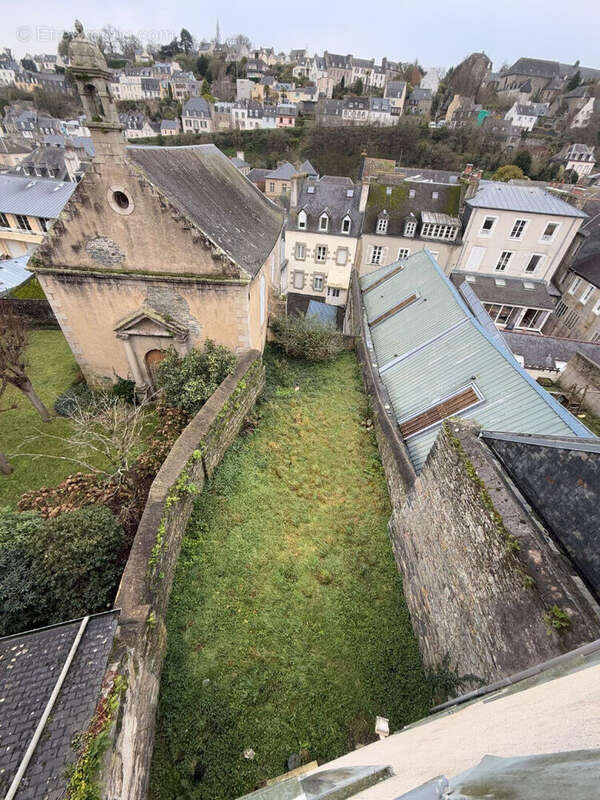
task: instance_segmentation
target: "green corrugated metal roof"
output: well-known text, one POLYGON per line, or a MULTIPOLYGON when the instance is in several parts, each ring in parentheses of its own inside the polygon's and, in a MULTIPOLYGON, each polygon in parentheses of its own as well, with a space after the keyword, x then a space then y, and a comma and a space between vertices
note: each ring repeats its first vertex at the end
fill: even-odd
MULTIPOLYGON (((370 335, 381 378, 389 394, 397 420, 401 420, 426 410, 458 391, 472 385, 484 398, 479 404, 460 413, 462 417, 474 419, 488 430, 573 436, 591 436, 588 430, 531 380, 510 356, 493 343, 430 255, 423 250, 404 261, 404 268, 367 293, 367 288, 394 270, 397 265, 390 265, 360 279, 366 316, 369 324, 416 290, 420 299, 370 329, 370 335)), ((440 427, 440 423, 407 438, 407 445, 415 470, 420 470, 434 442, 440 427)))

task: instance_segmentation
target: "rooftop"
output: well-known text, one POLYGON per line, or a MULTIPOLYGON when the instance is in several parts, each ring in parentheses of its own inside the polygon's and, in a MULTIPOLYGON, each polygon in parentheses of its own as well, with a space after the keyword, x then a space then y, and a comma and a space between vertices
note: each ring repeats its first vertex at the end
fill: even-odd
POLYGON ((454 414, 477 421, 484 429, 569 436, 590 437, 590 432, 547 393, 521 368, 497 333, 493 334, 469 308, 428 251, 424 250, 401 262, 397 262, 360 278, 360 283, 368 328, 368 344, 387 392, 415 470, 420 471, 434 442, 443 419, 454 414))
POLYGON ((285 162, 276 168, 268 173, 268 177, 271 179, 290 180, 297 172, 296 168, 289 162, 285 162))
POLYGON ((14 258, 0 260, 0 296, 9 291, 19 286, 31 277, 31 273, 27 269, 27 265, 30 256, 28 254, 14 258))
POLYGON ((35 177, 0 174, 0 212, 6 213, 28 215, 52 219, 57 217, 71 196, 77 185, 73 183, 35 177))
POLYGON ((466 280, 474 291, 480 301, 490 303, 511 305, 550 310, 555 308, 557 295, 552 293, 545 281, 499 274, 496 276, 458 271, 452 273, 450 277, 454 285, 458 287, 466 280))
POLYGON ((575 353, 581 353, 591 360, 600 365, 600 343, 586 342, 573 339, 555 337, 531 333, 502 330, 502 335, 514 355, 522 358, 524 369, 558 370, 560 365, 566 364, 575 353))
POLYGON ((537 187, 525 187, 499 182, 481 181, 479 191, 465 203, 474 208, 484 208, 583 218, 588 217, 585 213, 554 195, 537 187))
POLYGON ((131 146, 127 148, 128 157, 167 198, 217 246, 239 266, 252 276, 257 274, 275 245, 283 224, 282 212, 247 180, 214 144, 179 147, 155 147, 131 146))
POLYGON ((118 619, 117 610, 6 637, 0 639, 0 697, 2 701, 0 792, 3 796, 16 778, 20 766, 39 726, 42 734, 37 741, 33 754, 17 787, 15 800, 32 800, 43 797, 49 800, 59 800, 65 796, 67 780, 65 774, 66 767, 77 758, 72 743, 75 735, 87 729, 95 710, 118 619), (54 689, 58 686, 59 692, 53 705, 49 705, 54 689), (47 709, 50 713, 44 725, 42 715, 47 709), (66 667, 63 685, 58 684, 66 667))
POLYGON ((302 180, 299 187, 297 206, 290 208, 289 217, 289 226, 292 230, 297 228, 298 213, 303 210, 307 216, 306 231, 319 232, 319 219, 323 212, 327 213, 329 220, 328 233, 340 234, 344 217, 349 216, 351 221, 349 234, 353 236, 359 236, 363 215, 359 212, 360 194, 360 185, 354 184, 350 178, 343 178, 339 176, 324 176, 319 179, 312 178, 302 180))
POLYGON ((571 266, 571 270, 584 279, 596 287, 600 289, 600 252, 595 252, 579 260, 578 260, 571 266))

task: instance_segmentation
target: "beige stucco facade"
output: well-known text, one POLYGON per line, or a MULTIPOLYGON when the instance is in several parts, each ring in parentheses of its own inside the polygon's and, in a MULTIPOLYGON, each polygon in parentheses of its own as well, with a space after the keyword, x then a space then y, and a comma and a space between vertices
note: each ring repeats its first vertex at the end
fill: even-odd
POLYGON ((358 239, 350 236, 311 232, 288 229, 285 236, 285 257, 287 261, 287 291, 291 292, 319 296, 326 302, 333 305, 345 305, 350 279, 351 271, 356 262, 358 239), (323 256, 322 247, 326 248, 324 260, 320 260, 323 256))
POLYGON ((438 240, 373 234, 363 234, 360 240, 357 261, 358 271, 360 275, 366 274, 396 261, 400 257, 408 257, 426 248, 430 251, 447 275, 451 272, 458 260, 461 246, 438 240), (381 247, 380 255, 375 255, 379 263, 373 263, 375 248, 381 247))
POLYGON ((582 223, 582 218, 491 209, 474 208, 463 233, 463 246, 455 269, 473 272, 479 272, 496 275, 500 272, 507 276, 528 277, 549 281, 558 268, 582 223), (519 219, 525 223, 519 237, 510 237, 519 219), (503 251, 511 254, 504 269, 497 269, 503 251), (540 256, 534 270, 527 271, 533 256, 540 256), (487 219, 491 228, 487 231, 484 224, 487 219), (552 234, 546 235, 552 225, 552 234))
MULTIPOLYGON (((24 222, 18 220, 16 215, 4 212, 4 218, 0 218, 0 254, 13 258, 33 252, 46 235, 39 218, 25 214, 30 230, 26 228, 24 222), (8 225, 3 225, 5 220, 8 225)), ((45 222, 49 224, 49 219, 45 222)))

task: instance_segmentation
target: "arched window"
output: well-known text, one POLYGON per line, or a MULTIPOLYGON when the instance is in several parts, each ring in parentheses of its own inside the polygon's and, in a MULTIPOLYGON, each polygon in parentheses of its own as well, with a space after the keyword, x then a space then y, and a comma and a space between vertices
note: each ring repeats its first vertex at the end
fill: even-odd
POLYGON ((323 212, 319 220, 319 230, 325 232, 328 230, 329 218, 326 212, 323 212))
POLYGON ((307 225, 307 216, 305 211, 301 210, 298 215, 297 222, 299 230, 305 230, 307 225))
POLYGON ((92 121, 97 120, 102 120, 104 117, 104 112, 100 96, 99 96, 97 88, 92 84, 87 84, 85 87, 84 92, 88 102, 89 112, 92 118, 92 121))

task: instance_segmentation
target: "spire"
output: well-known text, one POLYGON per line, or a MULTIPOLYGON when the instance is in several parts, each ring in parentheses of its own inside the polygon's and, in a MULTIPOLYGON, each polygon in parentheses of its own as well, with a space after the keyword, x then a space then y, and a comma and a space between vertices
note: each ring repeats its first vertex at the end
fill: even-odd
POLYGON ((220 43, 220 31, 219 22, 217 18, 216 27, 216 44, 219 45, 220 43))

